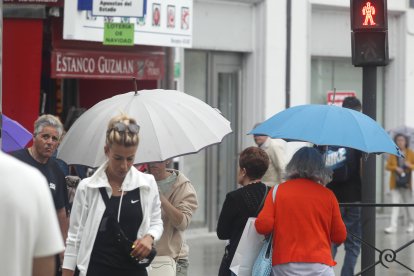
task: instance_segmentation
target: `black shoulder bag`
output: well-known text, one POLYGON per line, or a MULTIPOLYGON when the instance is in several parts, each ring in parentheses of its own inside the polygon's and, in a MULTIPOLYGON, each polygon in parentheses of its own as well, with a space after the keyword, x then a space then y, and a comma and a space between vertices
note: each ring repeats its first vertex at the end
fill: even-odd
MULTIPOLYGON (((132 249, 133 241, 129 240, 121 228, 119 224, 112 211, 108 210, 109 212, 110 218, 113 223, 112 224, 115 234, 116 241, 117 241, 125 253, 132 262, 138 267, 146 267, 150 265, 157 253, 155 247, 153 246, 149 254, 146 258, 139 260, 130 256, 132 249)), ((105 188, 103 187, 98 189, 99 190, 107 208, 109 204, 109 198, 105 188)))

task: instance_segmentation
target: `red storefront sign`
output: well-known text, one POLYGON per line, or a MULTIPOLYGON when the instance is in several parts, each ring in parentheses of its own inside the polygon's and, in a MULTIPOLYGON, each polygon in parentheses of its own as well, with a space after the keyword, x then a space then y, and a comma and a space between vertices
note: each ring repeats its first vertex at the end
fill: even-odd
POLYGON ((72 78, 95 79, 111 79, 124 80, 134 78, 141 80, 158 80, 163 78, 164 72, 164 54, 132 53, 128 53, 96 51, 66 50, 56 49, 52 51, 51 68, 51 78, 72 78))
POLYGON ((62 0, 3 0, 3 3, 8 4, 41 4, 49 6, 59 6, 63 7, 64 1, 62 0))
POLYGON ((338 106, 342 106, 343 100, 347 97, 356 97, 356 92, 354 91, 342 91, 338 92, 328 91, 327 94, 327 103, 329 104, 333 104, 338 106), (334 99, 334 95, 335 93, 335 97, 334 99))

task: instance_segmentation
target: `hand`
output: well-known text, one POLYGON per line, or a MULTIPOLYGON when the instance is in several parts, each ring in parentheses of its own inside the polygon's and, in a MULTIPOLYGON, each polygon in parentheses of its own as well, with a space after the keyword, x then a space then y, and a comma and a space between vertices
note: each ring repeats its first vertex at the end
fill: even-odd
POLYGON ((397 166, 396 171, 400 174, 402 174, 404 171, 402 168, 398 167, 397 166))
POLYGON ((152 248, 153 240, 152 236, 151 236, 147 234, 143 238, 135 240, 133 244, 133 249, 131 252, 131 257, 139 259, 139 260, 144 258, 148 256, 152 248))
POLYGON ((72 276, 74 275, 74 271, 67 269, 63 269, 62 272, 62 276, 72 276))
POLYGON ((411 168, 412 165, 411 164, 409 161, 405 161, 405 165, 407 168, 411 168))

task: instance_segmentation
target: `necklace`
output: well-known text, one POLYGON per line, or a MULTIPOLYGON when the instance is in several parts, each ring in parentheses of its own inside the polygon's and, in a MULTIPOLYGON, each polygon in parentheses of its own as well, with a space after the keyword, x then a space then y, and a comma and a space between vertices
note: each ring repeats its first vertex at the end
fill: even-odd
POLYGON ((110 177, 106 169, 105 172, 107 176, 108 182, 112 188, 113 189, 119 191, 117 192, 122 192, 122 183, 121 185, 117 185, 110 182, 112 182, 110 179, 110 177))

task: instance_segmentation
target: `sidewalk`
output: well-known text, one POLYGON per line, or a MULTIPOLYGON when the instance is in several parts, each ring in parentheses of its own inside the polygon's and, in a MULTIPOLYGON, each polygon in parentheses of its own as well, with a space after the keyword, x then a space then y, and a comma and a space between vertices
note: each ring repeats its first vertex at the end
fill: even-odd
MULTIPOLYGON (((187 232, 187 240, 190 247, 190 258, 189 276, 216 276, 224 251, 225 241, 218 240, 215 232, 207 232, 207 229, 194 229, 187 232)), ((376 246, 379 250, 390 249, 396 250, 406 243, 414 239, 414 233, 409 234, 405 232, 405 227, 401 227, 396 234, 389 235, 385 234, 383 230, 389 222, 389 216, 380 214, 377 216, 376 239, 376 246)), ((409 276, 414 274, 394 261, 391 263, 386 263, 389 269, 385 268, 380 264, 376 266, 376 276, 409 276)), ((397 253, 397 260, 414 270, 414 244, 411 245, 397 253)), ((338 250, 336 261, 338 263, 335 268, 335 275, 340 275, 341 266, 343 262, 344 252, 343 245, 338 250)), ((360 273, 361 259, 359 256, 355 273, 360 273)), ((376 257, 376 261, 379 260, 379 252, 376 257)))

